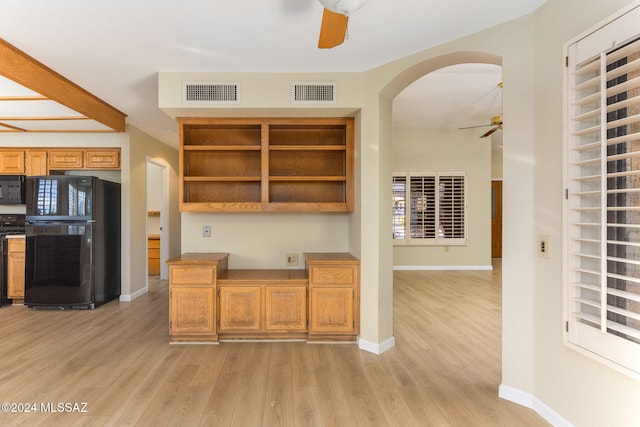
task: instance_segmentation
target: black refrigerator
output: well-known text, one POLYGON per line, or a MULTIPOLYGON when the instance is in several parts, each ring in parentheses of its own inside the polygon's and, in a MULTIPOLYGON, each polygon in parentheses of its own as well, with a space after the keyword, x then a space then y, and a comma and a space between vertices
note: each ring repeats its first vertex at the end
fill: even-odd
POLYGON ((62 309, 71 308, 94 308, 119 297, 121 287, 121 193, 120 184, 88 176, 53 175, 49 176, 26 177, 26 223, 25 288, 24 304, 30 307, 62 309))

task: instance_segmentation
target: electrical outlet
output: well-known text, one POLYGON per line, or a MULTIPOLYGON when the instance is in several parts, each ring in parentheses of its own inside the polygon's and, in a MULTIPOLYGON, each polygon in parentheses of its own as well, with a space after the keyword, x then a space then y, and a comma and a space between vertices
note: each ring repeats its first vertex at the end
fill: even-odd
POLYGON ((298 266, 298 254, 296 253, 289 253, 285 255, 285 265, 288 266, 298 266))
POLYGON ((212 234, 211 227, 210 225, 204 225, 202 229, 202 233, 203 237, 211 237, 212 234))
POLYGON ((549 258, 549 236, 545 235, 540 235, 538 238, 538 256, 542 258, 549 258))

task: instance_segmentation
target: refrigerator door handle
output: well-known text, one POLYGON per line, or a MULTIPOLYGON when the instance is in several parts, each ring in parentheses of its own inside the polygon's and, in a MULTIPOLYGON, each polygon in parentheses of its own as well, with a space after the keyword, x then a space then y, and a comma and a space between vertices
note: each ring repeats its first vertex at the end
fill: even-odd
POLYGON ((85 224, 94 223, 97 221, 92 219, 93 220, 70 221, 63 221, 47 220, 37 221, 31 220, 27 220, 26 223, 30 225, 41 225, 45 226, 50 225, 72 225, 85 224))

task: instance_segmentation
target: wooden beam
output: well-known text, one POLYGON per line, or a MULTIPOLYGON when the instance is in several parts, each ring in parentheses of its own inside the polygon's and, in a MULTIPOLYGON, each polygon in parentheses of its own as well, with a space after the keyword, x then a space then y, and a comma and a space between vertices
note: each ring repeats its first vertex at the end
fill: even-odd
POLYGON ((23 132, 27 130, 22 128, 21 128, 4 123, 1 123, 0 121, 0 132, 14 132, 18 131, 23 132), (1 128, 6 128, 6 130, 4 129, 1 128))
POLYGON ((4 40, 0 38, 0 74, 7 78, 101 123, 118 132, 125 132, 125 121, 126 115, 82 88, 10 44, 4 40))

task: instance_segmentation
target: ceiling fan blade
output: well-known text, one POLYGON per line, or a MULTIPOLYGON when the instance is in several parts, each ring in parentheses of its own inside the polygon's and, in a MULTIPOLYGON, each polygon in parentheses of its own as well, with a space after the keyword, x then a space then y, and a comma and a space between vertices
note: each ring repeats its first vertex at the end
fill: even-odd
POLYGON ((318 47, 322 49, 332 48, 343 43, 345 39, 347 28, 348 20, 347 16, 339 13, 335 13, 325 8, 324 11, 321 26, 318 47))
POLYGON ((483 127, 494 126, 494 124, 487 124, 485 125, 481 125, 473 126, 463 127, 457 128, 460 130, 467 129, 478 128, 483 127))
POLYGON ((499 129, 501 127, 497 126, 488 131, 479 138, 484 138, 489 136, 499 129))

